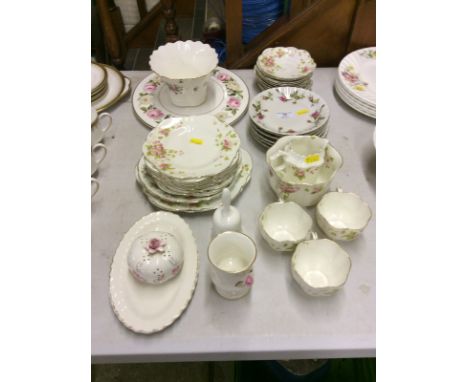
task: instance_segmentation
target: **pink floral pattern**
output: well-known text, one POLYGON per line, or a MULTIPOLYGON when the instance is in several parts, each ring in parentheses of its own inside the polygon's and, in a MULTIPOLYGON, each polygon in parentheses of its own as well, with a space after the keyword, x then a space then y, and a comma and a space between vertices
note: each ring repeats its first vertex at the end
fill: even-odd
POLYGON ((150 118, 155 120, 159 120, 163 118, 165 115, 162 111, 156 108, 150 108, 146 113, 146 115, 150 118))
POLYGON ((166 152, 162 143, 158 140, 154 141, 149 150, 152 155, 158 158, 164 158, 166 153, 166 152))
POLYGON ((251 287, 253 284, 254 280, 252 276, 250 275, 248 275, 245 280, 244 283, 246 286, 251 287))
POLYGON ((239 99, 235 97, 230 97, 227 102, 227 104, 230 108, 234 108, 235 109, 239 108, 241 103, 239 99))
POLYGON ((353 89, 360 91, 366 90, 368 83, 360 79, 358 74, 355 71, 354 67, 352 65, 348 65, 341 73, 345 81, 349 83, 353 89))
POLYGON ((231 80, 231 77, 226 73, 221 73, 223 72, 216 74, 216 78, 222 82, 226 82, 231 80))

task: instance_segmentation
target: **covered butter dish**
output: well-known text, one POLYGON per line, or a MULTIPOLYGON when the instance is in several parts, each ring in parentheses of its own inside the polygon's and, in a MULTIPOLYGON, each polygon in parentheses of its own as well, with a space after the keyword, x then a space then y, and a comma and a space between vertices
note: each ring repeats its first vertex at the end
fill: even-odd
POLYGON ((139 236, 132 244, 128 254, 127 261, 130 273, 138 280, 142 282, 157 285, 164 283, 177 275, 182 268, 184 260, 183 250, 173 235, 166 232, 156 231, 152 231, 139 236))

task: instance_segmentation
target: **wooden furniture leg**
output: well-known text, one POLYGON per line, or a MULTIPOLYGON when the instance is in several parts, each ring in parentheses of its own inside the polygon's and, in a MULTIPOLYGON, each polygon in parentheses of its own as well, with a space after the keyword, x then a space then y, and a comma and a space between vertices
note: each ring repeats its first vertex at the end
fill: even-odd
POLYGON ((166 21, 165 28, 166 38, 166 42, 174 42, 180 39, 178 32, 178 27, 175 21, 175 15, 174 0, 162 0, 163 10, 163 14, 166 21))

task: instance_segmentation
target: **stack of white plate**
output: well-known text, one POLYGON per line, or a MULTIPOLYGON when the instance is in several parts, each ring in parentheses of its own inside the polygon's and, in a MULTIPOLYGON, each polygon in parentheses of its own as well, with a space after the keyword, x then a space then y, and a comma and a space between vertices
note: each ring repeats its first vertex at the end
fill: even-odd
POLYGON ((280 137, 291 135, 315 135, 321 137, 326 137, 328 130, 328 122, 330 114, 328 106, 318 94, 306 89, 291 87, 279 87, 261 92, 254 98, 249 106, 249 115, 251 120, 250 129, 251 137, 264 147, 271 147, 280 137))
POLYGON ((170 211, 191 212, 199 212, 212 210, 220 207, 223 188, 229 188, 233 199, 238 196, 250 179, 252 167, 252 161, 250 155, 244 150, 240 149, 240 140, 238 135, 232 127, 209 115, 200 116, 173 118, 168 118, 150 132, 143 146, 143 154, 136 168, 136 179, 150 203, 159 208, 170 211))
POLYGON ((275 87, 282 87, 287 86, 311 89, 312 85, 312 74, 316 67, 316 64, 310 55, 307 51, 291 47, 266 48, 258 58, 255 66, 256 80, 256 84, 260 90, 264 90, 275 87))
POLYGON ((358 50, 347 55, 341 62, 338 68, 338 75, 335 81, 335 89, 340 98, 351 107, 357 111, 372 118, 376 118, 376 47, 371 47, 358 50))
POLYGON ((101 112, 112 106, 130 92, 130 80, 122 75, 120 71, 108 65, 91 62, 91 105, 95 108, 97 112, 101 112))

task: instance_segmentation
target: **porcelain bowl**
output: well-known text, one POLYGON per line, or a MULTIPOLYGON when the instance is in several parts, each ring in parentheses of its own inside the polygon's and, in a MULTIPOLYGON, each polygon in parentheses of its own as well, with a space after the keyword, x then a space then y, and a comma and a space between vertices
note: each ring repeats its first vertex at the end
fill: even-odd
POLYGON ((192 107, 202 104, 206 99, 208 81, 213 71, 217 66, 218 62, 218 57, 215 50, 209 44, 204 44, 199 41, 195 41, 178 41, 174 43, 168 43, 160 47, 151 54, 149 63, 152 70, 168 85, 170 98, 175 105, 183 107, 188 106, 192 107))
POLYGON ((343 192, 340 188, 338 191, 325 194, 318 204, 316 210, 316 215, 317 223, 325 234, 330 238, 334 240, 350 241, 358 237, 367 225, 372 215, 370 208, 359 196, 353 193, 343 192))
POLYGON ((259 226, 261 234, 273 250, 280 251, 292 251, 299 242, 308 239, 313 225, 312 218, 304 209, 294 202, 275 202, 266 206, 259 219, 259 226))
POLYGON ((139 236, 132 244, 127 257, 127 263, 130 272, 139 282, 157 285, 164 283, 179 274, 183 266, 184 260, 184 255, 178 239, 172 233, 157 231, 152 231, 139 236))
POLYGON ((277 152, 281 150, 293 140, 302 140, 321 139, 321 138, 310 136, 287 136, 279 139, 266 153, 266 159, 269 169, 269 184, 281 201, 293 201, 303 207, 314 206, 326 192, 331 182, 342 165, 342 157, 334 147, 327 143, 324 151, 325 155, 323 164, 319 167, 311 168, 307 170, 297 169, 293 171, 288 167, 278 166, 272 158, 277 158, 277 152))
POLYGON ((302 242, 297 246, 291 260, 291 270, 294 279, 307 294, 311 296, 327 296, 333 294, 344 285, 348 277, 351 267, 351 258, 338 244, 328 239, 316 239, 302 242))

